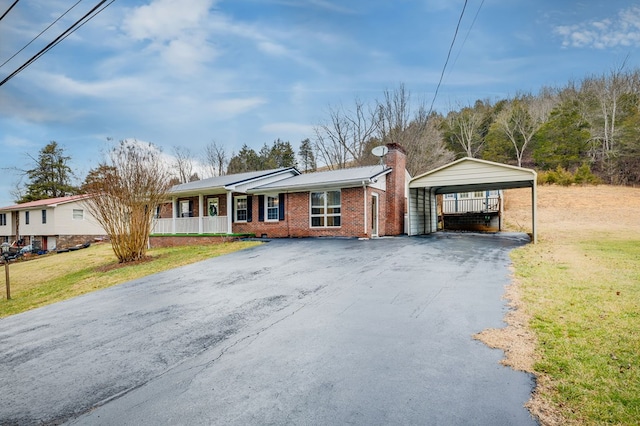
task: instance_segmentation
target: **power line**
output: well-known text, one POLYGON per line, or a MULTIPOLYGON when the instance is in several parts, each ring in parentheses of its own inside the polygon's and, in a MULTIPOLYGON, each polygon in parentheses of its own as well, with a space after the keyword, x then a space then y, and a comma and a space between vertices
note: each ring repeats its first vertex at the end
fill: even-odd
POLYGON ((12 73, 0 82, 0 86, 2 86, 22 71, 63 40, 96 16, 114 2, 116 0, 112 0, 101 9, 96 12, 94 12, 108 0, 101 0, 98 4, 72 25, 44 48, 37 53, 12 73))
MULTIPOLYGON (((468 30, 462 43, 459 51, 455 58, 451 68, 454 68, 467 40, 470 33, 476 21, 480 11, 483 5, 485 0, 482 0, 482 1, 480 5, 468 30)), ((450 71, 448 75, 450 75, 450 71)))
POLYGON ((467 0, 465 0, 462 11, 459 18, 455 31, 452 41, 449 48, 447 56, 436 90, 427 116, 430 116, 441 84, 443 79, 446 68, 449 61, 452 50, 459 30, 460 24, 462 20, 467 4, 467 0))
POLYGON ((83 0, 79 0, 54 21, 43 30, 23 47, 1 64, 0 63, 0 68, 1 68, 30 45, 37 39, 52 26, 56 23, 80 3, 83 0))
POLYGON ((0 22, 11 10, 19 1, 20 0, 15 0, 13 4, 8 8, 2 16, 0 16, 0 22))

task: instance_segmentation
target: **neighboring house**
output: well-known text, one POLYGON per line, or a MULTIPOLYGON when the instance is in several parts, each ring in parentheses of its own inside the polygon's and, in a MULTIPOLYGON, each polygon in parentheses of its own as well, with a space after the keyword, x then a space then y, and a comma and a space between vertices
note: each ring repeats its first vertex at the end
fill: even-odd
POLYGON ((174 186, 170 192, 172 201, 158 208, 153 234, 238 234, 249 233, 261 237, 311 237, 316 236, 371 237, 403 234, 404 228, 407 177, 405 152, 397 145, 389 145, 384 165, 380 165, 302 174, 294 168, 287 168, 222 176, 174 186))
POLYGON ((93 240, 97 237, 103 237, 107 234, 87 210, 84 204, 87 195, 79 195, 41 200, 0 208, 0 240, 11 243, 21 241, 23 246, 31 244, 44 250, 52 250, 58 248, 67 248, 93 240))

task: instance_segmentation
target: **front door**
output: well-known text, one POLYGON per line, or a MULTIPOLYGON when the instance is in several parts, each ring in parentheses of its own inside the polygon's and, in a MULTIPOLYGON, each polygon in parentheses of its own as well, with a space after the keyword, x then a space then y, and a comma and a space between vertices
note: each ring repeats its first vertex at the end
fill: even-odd
POLYGON ((371 237, 378 237, 378 194, 372 194, 371 205, 371 237))

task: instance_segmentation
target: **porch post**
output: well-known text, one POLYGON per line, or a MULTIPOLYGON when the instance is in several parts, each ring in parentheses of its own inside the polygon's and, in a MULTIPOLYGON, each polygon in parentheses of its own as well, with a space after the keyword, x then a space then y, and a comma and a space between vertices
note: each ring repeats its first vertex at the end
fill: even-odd
POLYGON ((198 228, 198 233, 201 234, 203 233, 203 195, 199 193, 199 209, 198 228))
POLYGON ((537 242, 537 196, 536 179, 534 179, 532 189, 532 241, 535 245, 537 242))
POLYGON ((368 232, 367 225, 368 227, 367 218, 367 193, 366 186, 363 181, 363 199, 364 219, 364 232, 365 238, 368 233, 368 232))
POLYGON ((176 234, 176 226, 177 208, 177 199, 176 197, 172 197, 172 234, 176 234))
POLYGON ((233 222, 233 202, 232 191, 227 191, 227 229, 227 234, 232 234, 233 232, 232 224, 233 222))

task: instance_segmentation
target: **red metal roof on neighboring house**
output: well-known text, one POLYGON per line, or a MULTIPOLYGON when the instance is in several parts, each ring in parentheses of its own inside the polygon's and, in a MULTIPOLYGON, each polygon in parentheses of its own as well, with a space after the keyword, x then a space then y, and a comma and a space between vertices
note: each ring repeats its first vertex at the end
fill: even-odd
POLYGON ((5 207, 0 208, 0 211, 15 210, 26 210, 32 208, 47 206, 51 206, 77 201, 92 197, 88 194, 82 194, 71 196, 61 197, 39 200, 25 203, 17 204, 5 207))

